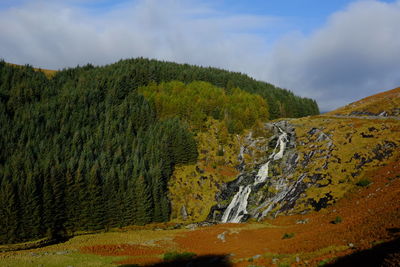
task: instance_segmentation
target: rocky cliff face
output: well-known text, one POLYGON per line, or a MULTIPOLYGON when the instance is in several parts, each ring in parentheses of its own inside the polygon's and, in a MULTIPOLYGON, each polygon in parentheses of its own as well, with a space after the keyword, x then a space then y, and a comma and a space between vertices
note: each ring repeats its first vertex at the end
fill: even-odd
POLYGON ((368 175, 376 169, 394 160, 400 143, 399 124, 397 120, 383 120, 367 118, 340 118, 325 116, 288 120, 264 124, 265 128, 269 134, 255 137, 251 132, 243 139, 238 156, 239 163, 237 167, 240 173, 235 180, 222 185, 216 195, 217 205, 213 206, 207 219, 219 222, 238 222, 245 221, 250 218, 261 219, 267 217, 274 217, 280 214, 305 213, 314 210, 320 210, 334 203, 362 180, 368 181, 368 175))
POLYGON ((237 179, 222 186, 216 197, 218 204, 212 208, 209 219, 214 221, 229 222, 240 222, 252 217, 260 219, 266 216, 282 202, 285 200, 287 208, 295 202, 302 190, 302 181, 305 176, 295 177, 293 175, 298 163, 298 153, 296 149, 296 136, 294 127, 287 120, 274 123, 268 123, 264 125, 265 129, 270 132, 270 136, 254 137, 251 131, 244 139, 238 157, 240 163, 238 168, 241 172, 237 179))

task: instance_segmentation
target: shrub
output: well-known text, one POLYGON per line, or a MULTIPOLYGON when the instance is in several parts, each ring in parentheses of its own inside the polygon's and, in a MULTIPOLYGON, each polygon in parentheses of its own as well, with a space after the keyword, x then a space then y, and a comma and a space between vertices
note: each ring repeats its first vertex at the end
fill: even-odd
POLYGON ((371 184, 371 181, 367 179, 363 179, 359 180, 356 184, 356 185, 361 187, 365 187, 371 184))
POLYGON ((283 239, 288 239, 293 238, 295 234, 293 233, 285 233, 282 238, 283 239))
POLYGON ((194 253, 188 252, 184 252, 180 253, 175 251, 172 252, 168 252, 164 254, 163 259, 165 261, 174 261, 187 260, 191 259, 197 255, 194 253))
POLYGON ((318 267, 320 267, 324 266, 329 263, 329 259, 324 259, 326 260, 323 260, 318 263, 318 267))
POLYGON ((334 224, 338 224, 342 222, 342 218, 339 216, 338 216, 335 218, 336 219, 331 222, 334 224))

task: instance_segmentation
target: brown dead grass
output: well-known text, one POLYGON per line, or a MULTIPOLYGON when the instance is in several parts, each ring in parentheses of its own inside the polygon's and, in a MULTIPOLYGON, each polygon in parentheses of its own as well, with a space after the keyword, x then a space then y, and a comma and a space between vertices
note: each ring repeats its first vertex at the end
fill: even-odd
MULTIPOLYGON (((35 71, 39 71, 44 73, 45 74, 47 78, 51 78, 58 72, 55 70, 44 69, 38 68, 34 68, 35 71)), ((22 67, 24 66, 16 64, 10 63, 6 63, 8 64, 15 67, 22 67)))

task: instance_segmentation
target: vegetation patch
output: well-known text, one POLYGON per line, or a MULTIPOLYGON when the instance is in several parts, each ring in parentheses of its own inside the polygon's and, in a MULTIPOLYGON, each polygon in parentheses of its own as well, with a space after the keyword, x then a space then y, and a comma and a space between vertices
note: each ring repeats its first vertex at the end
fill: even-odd
POLYGON ((331 261, 330 259, 327 259, 320 261, 318 264, 319 267, 325 266, 327 264, 331 261))
POLYGON ((289 239, 294 237, 296 235, 293 233, 285 233, 282 237, 282 239, 289 239))
POLYGON ((336 217, 331 223, 333 224, 337 224, 342 223, 343 219, 341 218, 343 217, 337 216, 336 217))
POLYGON ((139 92, 143 94, 146 98, 154 103, 157 111, 157 115, 161 118, 168 118, 178 116, 183 120, 190 124, 195 131, 202 131, 208 129, 204 123, 209 116, 215 119, 223 121, 228 129, 229 133, 240 133, 245 129, 249 129, 258 121, 266 121, 269 117, 268 107, 267 103, 261 96, 243 91, 238 88, 234 88, 228 91, 205 82, 193 82, 187 85, 182 82, 175 81, 157 85, 153 84, 148 86, 139 88, 139 92))
POLYGON ((363 179, 359 180, 356 184, 357 186, 364 187, 369 186, 371 183, 372 182, 368 179, 363 179))

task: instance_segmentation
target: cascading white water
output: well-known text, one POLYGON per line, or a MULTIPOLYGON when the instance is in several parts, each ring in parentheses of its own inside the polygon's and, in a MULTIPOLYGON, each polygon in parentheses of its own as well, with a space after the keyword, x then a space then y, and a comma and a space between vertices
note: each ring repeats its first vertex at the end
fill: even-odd
MULTIPOLYGON (((278 140, 273 152, 269 157, 269 159, 266 163, 261 166, 256 176, 254 183, 244 187, 240 185, 239 190, 235 195, 223 214, 221 221, 224 223, 230 222, 233 223, 239 223, 245 214, 247 214, 247 210, 248 198, 251 192, 251 187, 264 182, 268 177, 269 163, 276 160, 281 159, 286 148, 286 143, 288 142, 287 135, 279 126, 278 128, 281 134, 279 135, 278 140), (279 144, 279 151, 277 154, 276 151, 279 144)), ((242 149, 241 152, 242 155, 242 149)))
POLYGON ((255 180, 254 185, 265 182, 265 181, 268 177, 269 166, 270 160, 268 162, 263 165, 262 165, 257 174, 255 180))
POLYGON ((287 139, 287 134, 284 132, 278 127, 279 131, 280 129, 281 135, 279 137, 278 141, 280 148, 279 152, 274 155, 273 154, 273 159, 276 160, 281 159, 286 148, 286 144, 288 140, 287 139))

